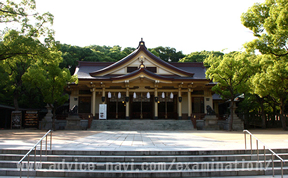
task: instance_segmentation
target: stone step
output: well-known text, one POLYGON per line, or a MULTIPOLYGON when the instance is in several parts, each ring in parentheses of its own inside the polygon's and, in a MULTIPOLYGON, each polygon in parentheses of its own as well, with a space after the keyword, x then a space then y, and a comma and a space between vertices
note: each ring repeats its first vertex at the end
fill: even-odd
MULTIPOLYGON (((108 155, 114 155, 123 156, 128 155, 133 156, 133 155, 137 156, 146 155, 216 155, 237 154, 251 154, 251 150, 246 150, 242 149, 240 150, 210 150, 188 151, 98 151, 76 150, 47 150, 47 154, 52 155, 108 155)), ((21 154, 25 155, 29 150, 7 149, 0 149, 0 154, 21 154)), ((273 149, 274 152, 278 154, 279 153, 288 153, 288 149, 273 149)), ((259 149, 259 154, 263 154, 264 152, 265 151, 259 149)), ((257 154, 257 150, 253 149, 253 154, 257 154)), ((36 153, 36 154, 40 154, 39 148, 38 150, 37 148, 36 153)), ((266 150, 266 155, 270 154, 268 150, 266 150)), ((45 150, 42 150, 42 154, 45 154, 45 150)), ((34 154, 34 150, 30 154, 34 154)))
MULTIPOLYGON (((143 169, 143 167, 156 167, 158 168, 163 167, 171 169, 177 169, 177 167, 180 167, 192 169, 194 167, 199 167, 199 169, 207 169, 207 167, 216 169, 228 167, 239 168, 245 168, 250 167, 257 168, 255 167, 261 168, 272 167, 272 160, 267 160, 266 163, 262 160, 256 161, 258 160, 248 161, 244 160, 230 161, 216 161, 194 162, 177 162, 174 160, 170 162, 135 162, 133 159, 129 162, 71 162, 63 161, 59 162, 60 161, 46 161, 36 162, 36 167, 46 169, 52 168, 63 169, 82 169, 83 165, 86 166, 90 166, 94 169, 101 170, 110 170, 115 168, 123 170, 143 169)), ((0 161, 0 168, 19 168, 18 161, 9 161, 0 161)), ((28 166, 28 161, 23 161, 22 168, 34 168, 34 160, 30 160, 29 164, 28 166)), ((278 167, 282 166, 280 160, 274 160, 274 167, 278 167)), ((284 161, 288 162, 288 160, 284 161)))
MULTIPOLYGON (((281 175, 275 175, 274 177, 271 175, 261 175, 257 176, 225 176, 225 178, 281 178, 281 175)), ((0 176, 0 178, 21 178, 18 176, 0 176)), ((204 178, 218 178, 220 177, 216 177, 212 176, 214 177, 201 177, 204 178)), ((46 175, 46 178, 61 178, 59 177, 47 177, 46 175)), ((40 178, 42 177, 34 176, 31 178, 40 178)), ((288 178, 288 175, 284 175, 283 178, 288 178)), ((78 178, 76 177, 69 177, 72 178, 78 178)))
MULTIPOLYGON (((41 158, 42 162, 39 162, 40 159, 39 150, 36 151, 36 172, 34 169, 34 150, 30 155, 30 163, 29 176, 47 177, 183 177, 234 176, 272 175, 271 153, 266 155, 266 163, 267 167, 264 166, 264 160, 263 149, 259 155, 259 163, 256 154, 251 154, 251 150, 217 150, 195 151, 86 151, 72 150, 68 151, 62 150, 47 150, 47 156, 43 155, 41 158)), ((0 176, 20 176, 18 161, 26 154, 27 150, 9 150, 0 150, 0 176)), ((276 153, 288 162, 288 149, 274 149, 276 153)), ((275 174, 281 174, 280 169, 281 165, 280 161, 276 157, 274 161, 275 170, 275 174)), ((27 157, 22 165, 22 176, 27 175, 27 157)), ((284 164, 284 174, 288 174, 288 167, 284 164)), ((252 153, 257 153, 254 149, 252 153)))
MULTIPOLYGON (((41 160, 46 161, 62 161, 64 160, 69 162, 73 161, 84 162, 128 162, 132 160, 136 162, 172 162, 173 160, 177 162, 185 162, 208 161, 223 161, 248 160, 256 160, 258 159, 257 155, 253 154, 254 155, 248 154, 234 154, 230 155, 173 155, 166 155, 140 156, 134 156, 100 155, 46 155, 48 156, 42 155, 41 160)), ((0 160, 11 160, 18 161, 25 155, 15 154, 0 154, 0 160)), ((288 159, 288 153, 280 153, 279 156, 283 159, 288 159)), ((264 160, 264 154, 259 154, 259 160, 264 160)), ((271 155, 266 155, 266 160, 272 159, 271 155)), ((30 154, 30 160, 34 160, 34 154, 30 154)), ((40 155, 36 155, 36 161, 40 160, 40 159, 40 155)), ((278 158, 273 158, 276 160, 278 158)))
POLYGON ((141 120, 93 120, 91 125, 90 130, 106 130, 104 131, 111 130, 123 130, 128 131, 155 130, 193 130, 194 128, 191 120, 158 120, 145 119, 141 120))
MULTIPOLYGON (((76 170, 57 170, 41 169, 37 170, 29 169, 29 176, 48 177, 134 177, 165 177, 201 177, 222 176, 220 177, 227 176, 239 176, 268 175, 272 175, 272 169, 268 168, 266 171, 253 168, 248 170, 240 168, 241 169, 234 169, 230 170, 226 169, 220 170, 211 169, 203 171, 204 170, 131 170, 127 171, 123 170, 84 170, 80 171, 76 170)), ((19 176, 19 169, 11 168, 0 168, 0 176, 19 176)), ((275 167, 275 174, 281 174, 281 170, 279 167, 275 167)), ((283 167, 284 175, 288 174, 288 167, 283 167)), ((26 176, 28 171, 25 168, 22 172, 22 176, 26 176)))

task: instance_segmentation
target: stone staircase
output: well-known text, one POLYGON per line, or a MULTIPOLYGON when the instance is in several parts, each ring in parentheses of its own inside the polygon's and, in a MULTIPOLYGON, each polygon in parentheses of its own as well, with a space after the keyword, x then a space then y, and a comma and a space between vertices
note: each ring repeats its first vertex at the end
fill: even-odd
POLYGON ((122 130, 129 131, 154 130, 193 130, 194 128, 191 120, 158 120, 144 119, 142 120, 93 120, 91 125, 90 130, 122 130))
MULTIPOLYGON (((259 162, 257 160, 256 150, 251 156, 251 150, 222 150, 200 151, 77 151, 53 150, 48 152, 46 156, 41 157, 42 162, 37 161, 36 170, 34 170, 34 150, 30 156, 30 163, 29 176, 32 177, 118 177, 203 177, 256 176, 272 175, 272 169, 271 154, 266 155, 266 167, 265 167, 263 151, 260 151, 259 162)), ((20 176, 20 168, 17 163, 27 152, 27 150, 8 150, 2 149, 0 152, 0 176, 20 176)), ((274 151, 285 160, 288 160, 288 149, 275 149, 274 151)), ((275 159, 275 175, 281 175, 281 165, 279 160, 275 159)), ((23 162, 22 177, 27 176, 28 170, 27 159, 23 162)), ((286 176, 288 173, 288 164, 286 163, 283 170, 286 176)), ((40 160, 39 151, 36 151, 36 160, 40 160)))

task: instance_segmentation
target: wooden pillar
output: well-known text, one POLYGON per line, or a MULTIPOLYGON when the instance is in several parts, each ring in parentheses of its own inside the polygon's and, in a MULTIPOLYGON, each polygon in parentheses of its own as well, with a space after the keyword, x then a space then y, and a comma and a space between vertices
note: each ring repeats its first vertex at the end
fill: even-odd
POLYGON ((157 87, 155 87, 154 94, 154 119, 157 120, 158 118, 158 102, 159 100, 158 95, 158 91, 157 87), (156 98, 157 96, 158 100, 156 102, 156 98))
POLYGON ((129 112, 129 100, 130 102, 129 95, 129 87, 127 87, 126 90, 126 99, 125 97, 126 103, 126 119, 129 120, 130 119, 129 116, 130 118, 129 114, 130 110, 129 112))
POLYGON ((89 90, 92 92, 92 113, 93 117, 95 117, 96 107, 96 90, 97 89, 93 88, 89 90))
POLYGON ((178 104, 178 119, 181 120, 182 118, 182 100, 181 89, 182 85, 179 85, 178 88, 178 102, 177 100, 178 104))
POLYGON ((168 117, 167 110, 167 101, 168 93, 165 93, 165 119, 169 118, 168 117))
POLYGON ((189 121, 191 118, 192 110, 192 106, 191 95, 192 89, 190 88, 188 88, 188 117, 189 121))
POLYGON ((101 85, 102 89, 102 104, 105 104, 105 85, 101 85))

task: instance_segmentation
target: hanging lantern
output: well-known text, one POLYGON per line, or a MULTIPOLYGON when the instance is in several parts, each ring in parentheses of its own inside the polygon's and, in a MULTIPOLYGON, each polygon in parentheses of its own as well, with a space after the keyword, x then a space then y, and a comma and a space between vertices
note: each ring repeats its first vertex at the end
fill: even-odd
POLYGON ((162 92, 162 98, 165 98, 165 94, 166 93, 162 92))
POLYGON ((111 96, 111 92, 108 92, 108 98, 109 98, 113 97, 111 96))
POLYGON ((170 97, 172 100, 174 96, 172 92, 171 92, 170 97))
POLYGON ((119 91, 118 96, 119 100, 121 97, 121 93, 119 91))
POLYGON ((159 103, 158 102, 158 97, 155 97, 155 102, 159 103))
POLYGON ((149 100, 150 96, 150 93, 148 91, 147 93, 147 97, 149 100))
POLYGON ((134 91, 133 96, 134 100, 136 97, 136 93, 134 91))

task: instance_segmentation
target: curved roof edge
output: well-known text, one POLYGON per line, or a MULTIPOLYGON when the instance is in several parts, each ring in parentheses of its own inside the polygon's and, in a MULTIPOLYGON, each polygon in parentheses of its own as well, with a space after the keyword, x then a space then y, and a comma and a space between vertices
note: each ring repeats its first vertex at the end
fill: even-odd
POLYGON ((122 79, 122 80, 127 78, 135 76, 143 72, 145 74, 149 76, 163 80, 173 80, 173 78, 166 77, 164 76, 158 75, 150 71, 145 68, 139 68, 139 69, 128 74, 120 76, 113 77, 110 79, 115 80, 117 80, 122 79))
POLYGON ((131 59, 137 55, 140 51, 142 51, 146 54, 151 58, 153 59, 158 63, 172 70, 176 71, 185 75, 192 76, 195 74, 193 73, 191 73, 178 68, 175 66, 164 61, 156 56, 147 49, 145 45, 145 42, 141 40, 139 43, 139 45, 136 50, 124 58, 100 70, 93 72, 89 73, 91 76, 103 73, 107 71, 115 68, 121 65, 127 63, 125 62, 131 59))

